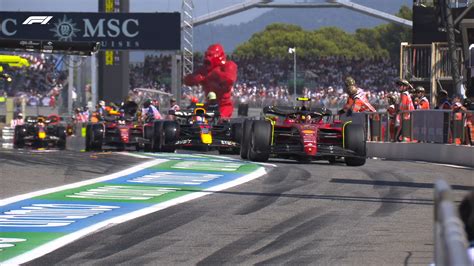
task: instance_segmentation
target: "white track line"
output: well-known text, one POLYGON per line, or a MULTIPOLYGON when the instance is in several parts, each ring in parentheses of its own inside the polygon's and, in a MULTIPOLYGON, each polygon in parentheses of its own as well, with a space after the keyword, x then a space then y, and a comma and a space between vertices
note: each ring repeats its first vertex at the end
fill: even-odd
POLYGON ((0 200, 0 206, 2 206, 23 200, 51 193, 59 192, 59 191, 76 188, 101 182, 127 175, 147 168, 160 163, 168 161, 164 159, 155 159, 121 171, 119 172, 97 178, 74 183, 61 186, 28 193, 7 198, 0 200))
POLYGON ((172 206, 199 198, 209 194, 239 185, 260 177, 266 174, 266 170, 262 167, 256 171, 229 182, 210 188, 205 192, 196 192, 188 194, 184 196, 161 203, 139 210, 116 217, 110 219, 93 225, 54 240, 30 251, 4 262, 6 264, 14 264, 16 265, 25 263, 47 254, 76 240, 105 227, 126 222, 139 217, 165 209, 172 206))
POLYGON ((462 169, 474 169, 474 168, 466 166, 457 165, 449 164, 439 163, 423 161, 415 161, 416 163, 427 164, 437 165, 442 166, 455 168, 462 169))

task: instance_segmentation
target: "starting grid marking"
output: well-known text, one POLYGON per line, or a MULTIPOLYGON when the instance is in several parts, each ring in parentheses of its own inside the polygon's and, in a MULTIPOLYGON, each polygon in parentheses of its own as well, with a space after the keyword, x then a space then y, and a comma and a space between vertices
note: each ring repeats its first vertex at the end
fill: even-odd
POLYGON ((145 154, 141 155, 154 160, 114 174, 90 180, 0 200, 0 263, 19 264, 30 261, 110 224, 121 223, 172 206, 250 181, 265 174, 265 169, 257 165, 235 160, 208 156, 192 155, 188 162, 185 155, 178 155, 176 160, 166 160, 145 154))

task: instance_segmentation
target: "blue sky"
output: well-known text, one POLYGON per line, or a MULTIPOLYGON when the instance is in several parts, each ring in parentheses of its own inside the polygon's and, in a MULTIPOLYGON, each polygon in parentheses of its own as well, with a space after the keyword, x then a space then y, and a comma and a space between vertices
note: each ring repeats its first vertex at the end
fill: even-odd
MULTIPOLYGON (((98 0, 0 0, 0 11, 52 11, 63 12, 67 11, 74 12, 96 12, 98 9, 98 0)), ((171 12, 180 11, 181 7, 181 0, 130 0, 131 4, 131 12, 171 12)), ((243 2, 243 0, 194 0, 195 8, 195 16, 203 15, 211 11, 217 10, 225 7, 243 2)), ((254 9, 226 18, 219 20, 218 23, 223 24, 238 24, 238 23, 250 20, 265 12, 265 9, 254 9)), ((282 2, 281 0, 277 0, 277 2, 282 2)))
MULTIPOLYGON (((0 10, 5 11, 50 11, 91 12, 97 12, 98 0, 0 0, 0 10)), ((130 0, 131 4, 131 12, 169 12, 180 11, 181 7, 181 0, 130 0)), ((195 16, 203 15, 211 11, 217 10, 228 6, 244 2, 246 0, 194 0, 195 10, 195 16)), ((227 17, 216 21, 216 23, 223 24, 237 24, 251 20, 267 11, 269 9, 252 9, 229 17, 227 17)), ((288 3, 311 1, 312 0, 275 0, 275 2, 288 3)), ((411 5, 412 0, 379 0, 382 1, 398 1, 400 4, 411 5)), ((352 1, 362 3, 368 0, 354 0, 352 1)), ((323 0, 313 0, 316 2, 326 2, 323 0)))

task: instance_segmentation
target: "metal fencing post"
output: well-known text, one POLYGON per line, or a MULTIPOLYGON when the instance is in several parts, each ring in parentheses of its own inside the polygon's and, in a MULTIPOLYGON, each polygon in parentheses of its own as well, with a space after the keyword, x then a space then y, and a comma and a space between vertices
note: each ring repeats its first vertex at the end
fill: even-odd
POLYGON ((466 235, 463 224, 458 215, 456 207, 451 197, 451 187, 443 180, 439 180, 435 182, 434 197, 434 261, 436 266, 451 265, 461 266, 464 265, 468 266, 471 265, 467 251, 467 242, 466 235))

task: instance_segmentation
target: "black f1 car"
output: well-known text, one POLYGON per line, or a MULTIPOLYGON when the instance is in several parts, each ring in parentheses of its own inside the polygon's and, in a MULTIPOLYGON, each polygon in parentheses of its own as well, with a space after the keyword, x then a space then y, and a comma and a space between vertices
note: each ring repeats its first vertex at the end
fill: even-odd
POLYGON ((55 115, 51 115, 49 116, 27 117, 25 120, 25 124, 15 126, 14 133, 14 148, 22 148, 26 146, 30 146, 36 148, 44 148, 55 147, 61 149, 66 149, 66 126, 62 124, 59 116, 55 115))
POLYGON ((350 166, 357 166, 364 165, 366 161, 366 142, 365 131, 362 125, 353 124, 349 122, 344 123, 337 121, 331 121, 331 114, 329 110, 322 108, 313 109, 302 107, 292 107, 268 106, 263 109, 264 116, 262 120, 246 120, 243 125, 243 134, 240 154, 242 158, 260 162, 267 161, 269 157, 292 158, 304 162, 308 162, 312 160, 327 160, 334 163, 338 158, 344 158, 346 164, 350 166))
POLYGON ((154 152, 174 152, 177 148, 192 149, 204 151, 215 148, 221 153, 233 153, 238 154, 240 147, 240 142, 242 129, 241 122, 234 120, 227 120, 219 119, 214 112, 206 112, 205 108, 198 104, 199 106, 189 111, 177 111, 173 113, 175 120, 165 120, 155 121, 152 130, 151 147, 154 152))

